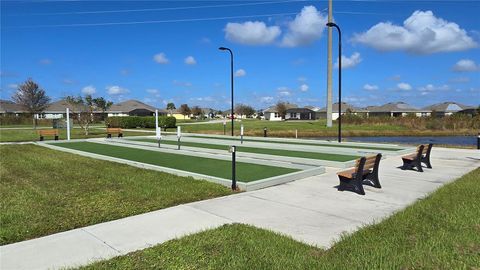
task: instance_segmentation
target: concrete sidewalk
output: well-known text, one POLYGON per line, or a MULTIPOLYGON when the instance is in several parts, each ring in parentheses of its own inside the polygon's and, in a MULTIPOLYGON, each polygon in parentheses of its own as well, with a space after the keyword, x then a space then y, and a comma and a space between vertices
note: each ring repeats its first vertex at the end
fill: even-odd
POLYGON ((351 192, 339 192, 334 188, 338 183, 335 173, 339 169, 329 168, 325 174, 311 177, 286 184, 255 191, 187 204, 113 221, 0 247, 0 269, 54 269, 88 264, 92 261, 109 258, 152 246, 185 235, 235 222, 245 223, 288 235, 302 242, 323 247, 330 247, 343 232, 353 232, 361 226, 379 221, 402 209, 447 183, 480 166, 480 151, 474 150, 442 149, 433 147, 432 156, 433 169, 425 169, 424 174, 413 171, 403 171, 397 168, 401 163, 400 156, 391 156, 380 163, 380 180, 383 188, 378 190, 367 186, 365 197, 351 192))

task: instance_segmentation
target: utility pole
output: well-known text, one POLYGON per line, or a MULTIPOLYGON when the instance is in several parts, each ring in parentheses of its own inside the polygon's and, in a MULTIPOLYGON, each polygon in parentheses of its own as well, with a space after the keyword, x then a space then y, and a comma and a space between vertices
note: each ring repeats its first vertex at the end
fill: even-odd
MULTIPOLYGON (((332 127, 332 28, 328 26, 328 45, 327 68, 327 102, 326 106, 327 116, 327 127, 332 127)), ((328 13, 328 23, 332 23, 332 0, 329 0, 328 13)))

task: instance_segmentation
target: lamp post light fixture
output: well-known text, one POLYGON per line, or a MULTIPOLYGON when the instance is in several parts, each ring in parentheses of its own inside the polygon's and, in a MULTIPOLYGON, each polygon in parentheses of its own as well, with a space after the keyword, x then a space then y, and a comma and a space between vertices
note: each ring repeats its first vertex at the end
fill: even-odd
POLYGON ((342 67, 341 62, 342 62, 341 55, 342 55, 341 48, 342 48, 341 41, 341 31, 338 25, 332 22, 329 22, 325 25, 329 27, 334 27, 337 29, 338 33, 339 40, 338 43, 339 49, 338 47, 339 55, 338 61, 339 65, 338 70, 339 74, 338 76, 339 98, 338 109, 339 113, 338 124, 338 142, 341 143, 341 116, 342 118, 341 110, 341 106, 342 102, 341 97, 341 72, 342 67))
POLYGON ((229 51, 231 58, 231 101, 231 136, 234 136, 234 80, 233 61, 233 53, 231 49, 224 47, 219 47, 219 50, 224 51, 229 51))

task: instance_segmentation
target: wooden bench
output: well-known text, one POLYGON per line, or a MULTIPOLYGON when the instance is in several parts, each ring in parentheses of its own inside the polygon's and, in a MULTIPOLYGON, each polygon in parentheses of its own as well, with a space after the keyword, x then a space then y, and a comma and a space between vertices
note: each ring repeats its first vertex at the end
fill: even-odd
POLYGON ((349 190, 357 193, 361 195, 365 195, 365 192, 363 188, 363 184, 372 186, 376 188, 381 188, 378 176, 379 164, 382 156, 380 153, 374 156, 364 157, 356 160, 355 167, 351 169, 343 171, 337 173, 341 184, 337 187, 339 191, 349 190))
POLYGON ((120 128, 107 128, 107 138, 112 138, 112 134, 118 134, 118 138, 124 137, 123 136, 122 129, 120 128))
POLYGON ((403 164, 402 168, 403 170, 412 169, 416 168, 418 172, 423 172, 422 165, 421 163, 425 163, 426 167, 431 169, 432 168, 430 160, 430 155, 433 144, 429 144, 427 145, 419 145, 415 153, 408 155, 402 157, 403 164))
POLYGON ((54 139, 57 140, 59 139, 59 133, 58 129, 48 129, 44 130, 38 130, 37 133, 38 133, 40 137, 40 141, 44 141, 44 136, 54 136, 54 139))

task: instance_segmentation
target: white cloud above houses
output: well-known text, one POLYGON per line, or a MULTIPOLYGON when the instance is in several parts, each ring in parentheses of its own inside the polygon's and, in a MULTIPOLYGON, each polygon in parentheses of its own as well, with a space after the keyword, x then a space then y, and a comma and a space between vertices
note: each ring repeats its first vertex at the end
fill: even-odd
POLYGON ((402 83, 398 83, 397 86, 396 84, 397 90, 408 91, 412 90, 412 86, 409 84, 404 82, 400 82, 402 83))
POLYGON ((277 92, 280 97, 288 97, 292 95, 291 90, 287 87, 282 86, 277 88, 277 92))
POLYGON ((118 95, 122 95, 128 93, 129 91, 128 89, 121 87, 117 85, 113 85, 115 86, 107 86, 106 88, 108 95, 112 95, 113 96, 118 95))
POLYGON ((239 69, 235 72, 234 76, 237 77, 242 77, 246 76, 246 71, 243 69, 239 69))
POLYGON ((368 83, 364 85, 363 88, 365 90, 370 91, 374 91, 379 89, 379 87, 377 85, 369 84, 368 83))
POLYGON ((83 87, 81 91, 82 94, 87 95, 92 95, 96 93, 96 89, 93 85, 89 85, 84 87, 83 87))
POLYGON ((303 92, 307 92, 309 89, 309 85, 308 85, 304 83, 305 84, 301 84, 299 88, 300 91, 303 92))
POLYGON ((404 51, 416 54, 427 54, 443 52, 461 51, 477 47, 477 42, 467 34, 467 31, 463 29, 456 23, 447 21, 434 15, 432 11, 423 11, 417 10, 408 18, 403 23, 403 25, 396 25, 391 22, 381 22, 375 25, 365 32, 359 34, 355 34, 352 40, 357 43, 363 44, 381 51, 404 51))
POLYGON ((288 24, 288 28, 286 32, 281 41, 281 45, 287 47, 295 47, 299 46, 308 45, 312 43, 321 37, 324 30, 326 26, 327 18, 320 13, 314 6, 306 6, 302 8, 300 13, 296 15, 295 19, 288 24))
POLYGON ((275 41, 281 33, 280 27, 276 26, 267 26, 264 22, 258 21, 249 21, 242 23, 227 23, 224 29, 225 33, 225 38, 230 41, 236 43, 247 45, 265 45, 270 44, 275 42, 275 41))
POLYGON ((480 65, 476 64, 475 61, 474 61, 470 59, 461 59, 454 65, 452 69, 457 72, 472 72, 479 71, 480 69, 480 65))
POLYGON ((189 56, 184 59, 184 63, 187 65, 196 65, 197 63, 194 57, 193 56, 189 56))
POLYGON ((165 53, 161 52, 161 53, 156 54, 153 56, 153 60, 158 63, 161 64, 167 64, 169 63, 169 59, 167 57, 165 53))
MULTIPOLYGON (((342 55, 342 69, 352 68, 358 65, 363 60, 361 57, 360 53, 356 52, 349 57, 342 55)), ((337 60, 334 66, 336 68, 340 67, 339 66, 339 62, 337 57, 337 60)))

